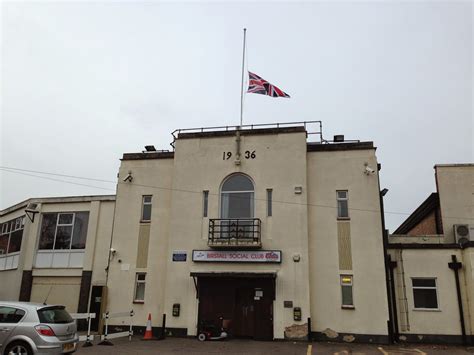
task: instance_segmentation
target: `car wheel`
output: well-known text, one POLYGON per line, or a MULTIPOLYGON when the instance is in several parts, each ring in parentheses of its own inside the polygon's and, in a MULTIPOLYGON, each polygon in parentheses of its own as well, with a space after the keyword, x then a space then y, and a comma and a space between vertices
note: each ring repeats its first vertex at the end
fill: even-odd
POLYGON ((8 355, 33 355, 31 348, 27 343, 19 341, 15 341, 8 345, 6 348, 5 354, 8 355))
POLYGON ((201 341, 205 341, 206 339, 206 335, 204 333, 200 333, 198 336, 198 340, 201 341))

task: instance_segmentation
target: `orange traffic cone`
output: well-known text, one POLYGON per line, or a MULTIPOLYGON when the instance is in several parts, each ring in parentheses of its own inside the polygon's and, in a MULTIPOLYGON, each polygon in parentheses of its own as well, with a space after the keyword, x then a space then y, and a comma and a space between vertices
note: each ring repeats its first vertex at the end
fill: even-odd
POLYGON ((148 318, 146 325, 146 328, 143 339, 141 340, 155 340, 152 333, 151 318, 151 313, 149 313, 148 318))

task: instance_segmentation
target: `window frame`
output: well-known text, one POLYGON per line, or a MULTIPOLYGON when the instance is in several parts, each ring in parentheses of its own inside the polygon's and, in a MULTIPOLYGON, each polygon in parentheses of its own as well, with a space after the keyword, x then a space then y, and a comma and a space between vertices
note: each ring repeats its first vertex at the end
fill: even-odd
POLYGON ((267 188, 266 191, 266 197, 267 217, 272 217, 273 215, 273 189, 271 188, 267 188))
POLYGON ((336 190, 336 202, 337 204, 336 209, 337 219, 340 220, 350 220, 349 207, 349 196, 348 190, 336 190), (340 210, 339 205, 341 201, 346 201, 347 207, 347 216, 340 216, 339 214, 340 210), (346 197, 344 198, 340 198, 339 195, 340 192, 344 192, 346 193, 346 197))
POLYGON ((234 220, 241 219, 251 219, 255 218, 256 212, 256 191, 255 184, 252 178, 246 174, 242 173, 233 173, 233 174, 226 176, 223 180, 220 187, 219 192, 219 215, 221 219, 230 219, 234 220), (251 217, 238 217, 236 218, 224 217, 224 206, 223 201, 224 197, 222 196, 227 195, 229 199, 231 196, 238 194, 251 194, 250 201, 250 211, 251 217), (249 180, 252 186, 253 190, 222 190, 226 182, 234 177, 239 175, 244 177, 249 180))
POLYGON ((346 309, 355 309, 354 294, 354 284, 353 275, 347 274, 341 274, 340 277, 341 297, 341 308, 346 309), (351 294, 352 304, 344 304, 344 299, 343 290, 345 287, 350 288, 351 294), (344 283, 343 279, 345 278, 350 278, 350 284, 344 283))
POLYGON ((11 219, 0 224, 0 237, 7 237, 7 242, 5 252, 4 254, 0 254, 0 271, 9 270, 13 270, 18 268, 18 259, 23 245, 24 231, 24 220, 25 216, 24 215, 11 219), (20 231, 21 231, 20 247, 18 251, 9 252, 12 245, 12 237, 14 233, 20 231))
POLYGON ((145 272, 136 272, 135 277, 135 282, 133 299, 133 303, 140 304, 144 304, 145 302, 146 283, 146 279, 147 273, 145 272), (144 285, 143 297, 142 301, 141 299, 137 299, 137 293, 139 283, 144 285), (139 280, 138 277, 141 276, 141 275, 145 276, 143 280, 139 280))
POLYGON ((411 281, 413 300, 413 310, 416 311, 441 311, 440 307, 439 300, 438 286, 437 277, 410 277, 411 281), (426 307, 416 307, 415 302, 415 289, 420 290, 433 290, 435 291, 436 299, 436 308, 426 307), (413 284, 413 280, 434 280, 435 286, 414 286, 413 284))
MULTIPOLYGON (((66 251, 71 251, 72 242, 74 233, 76 214, 75 212, 58 212, 57 215, 55 231, 53 246, 52 250, 58 250, 63 251, 68 250, 66 251), (69 248, 67 249, 56 249, 58 227, 71 227, 71 231, 69 244, 69 248), (72 219, 71 223, 59 223, 61 214, 62 215, 70 215, 68 214, 72 214, 72 219)), ((83 249, 77 249, 80 250, 85 250, 85 248, 83 249)))
POLYGON ((88 230, 90 219, 90 211, 86 210, 80 210, 76 211, 46 212, 41 213, 40 227, 37 235, 34 260, 34 268, 49 269, 61 268, 74 269, 83 268, 84 262, 84 256, 87 248, 88 230), (54 230, 51 226, 53 235, 52 246, 49 248, 40 248, 43 234, 43 226, 46 215, 51 215, 51 224, 54 220, 54 230), (73 248, 73 245, 76 228, 80 228, 77 223, 78 219, 78 214, 85 214, 87 223, 84 230, 85 236, 83 248, 73 248), (56 249, 58 227, 72 226, 68 249, 56 249), (72 223, 59 223, 61 215, 68 215, 72 215, 72 223))
MULTIPOLYGON (((53 250, 51 251, 66 252, 76 251, 78 252, 85 251, 86 247, 79 249, 72 249, 72 245, 76 224, 76 215, 79 213, 87 213, 88 215, 87 224, 89 224, 89 219, 90 211, 76 211, 74 212, 46 212, 41 215, 40 231, 38 237, 36 249, 36 252, 41 251, 48 251, 53 250), (43 219, 45 214, 56 214, 56 221, 55 225, 54 234, 53 244, 51 249, 39 249, 42 232, 41 234, 41 227, 43 224, 43 219), (58 227, 67 227, 71 225, 71 234, 69 244, 69 249, 56 249, 56 242, 58 227), (73 214, 72 221, 73 222, 65 224, 66 223, 59 224, 59 219, 61 215, 66 215, 68 214, 73 214)), ((86 240, 87 238, 87 228, 85 232, 86 234, 86 240)))
POLYGON ((149 223, 151 222, 152 212, 153 199, 153 195, 142 195, 141 213, 140 218, 140 222, 143 223, 149 223), (148 219, 144 219, 144 215, 145 205, 149 205, 150 207, 150 218, 148 219), (148 202, 144 201, 146 200, 144 199, 148 197, 150 197, 150 201, 148 202))
POLYGON ((203 190, 203 218, 207 218, 208 216, 209 198, 209 190, 203 190))

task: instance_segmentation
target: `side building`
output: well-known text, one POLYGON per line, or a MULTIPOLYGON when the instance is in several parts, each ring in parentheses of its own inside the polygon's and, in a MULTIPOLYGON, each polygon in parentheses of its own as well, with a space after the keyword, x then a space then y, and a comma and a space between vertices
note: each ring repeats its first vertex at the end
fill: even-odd
POLYGON ((389 238, 391 312, 393 316, 396 336, 401 341, 416 342, 473 343, 474 339, 474 183, 474 164, 446 164, 434 166, 437 191, 431 194, 400 226, 389 238))
MULTIPOLYGON (((115 202, 115 196, 106 196, 93 196, 38 198, 29 199, 4 210, 0 211, 0 300, 44 302, 64 304, 69 312, 85 312, 89 310, 99 313, 101 309, 106 310, 102 300, 106 282, 106 273, 115 202)), ((94 327, 98 328, 98 318, 94 327)))
MULTIPOLYGON (((161 323, 162 315, 167 314, 166 328, 169 334, 179 336, 195 336, 203 323, 224 324, 233 335, 258 339, 306 338, 308 326, 316 339, 373 342, 387 342, 389 338, 389 322, 378 173, 379 167, 372 142, 346 141, 340 136, 333 142, 322 141, 309 142, 307 137, 314 137, 306 124, 281 125, 230 127, 176 131, 173 152, 155 151, 151 146, 144 152, 123 154, 119 175, 108 282, 108 311, 120 313, 133 308, 137 319, 145 320, 150 312, 155 326, 161 323)), ((111 322, 115 328, 121 325, 111 322)))

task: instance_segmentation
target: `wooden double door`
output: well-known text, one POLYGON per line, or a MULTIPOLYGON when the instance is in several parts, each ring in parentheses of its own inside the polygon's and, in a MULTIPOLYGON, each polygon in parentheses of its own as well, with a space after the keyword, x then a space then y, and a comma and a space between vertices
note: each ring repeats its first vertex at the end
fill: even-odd
POLYGON ((233 278, 206 277, 198 279, 199 299, 199 321, 211 322, 220 326, 220 318, 222 317, 230 335, 234 337, 249 338, 260 340, 273 340, 273 302, 275 295, 275 286, 274 279, 270 278, 233 278))

